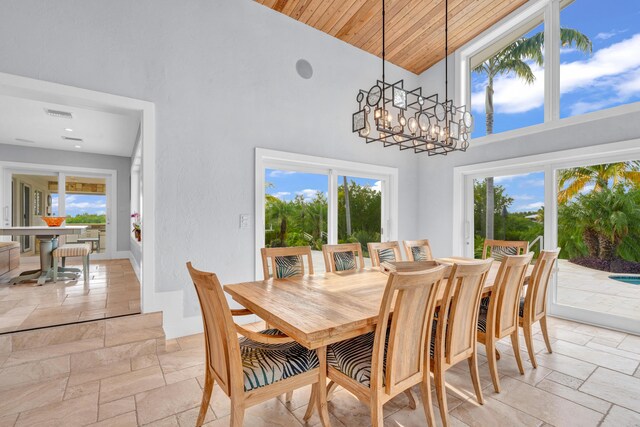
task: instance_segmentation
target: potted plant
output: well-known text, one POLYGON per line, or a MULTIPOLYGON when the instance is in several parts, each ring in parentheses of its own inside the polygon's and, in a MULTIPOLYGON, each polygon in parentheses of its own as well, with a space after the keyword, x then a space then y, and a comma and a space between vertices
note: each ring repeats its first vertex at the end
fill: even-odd
POLYGON ((134 236, 139 243, 141 240, 141 231, 140 214, 136 212, 132 214, 131 213, 131 218, 133 218, 133 224, 132 222, 134 236))

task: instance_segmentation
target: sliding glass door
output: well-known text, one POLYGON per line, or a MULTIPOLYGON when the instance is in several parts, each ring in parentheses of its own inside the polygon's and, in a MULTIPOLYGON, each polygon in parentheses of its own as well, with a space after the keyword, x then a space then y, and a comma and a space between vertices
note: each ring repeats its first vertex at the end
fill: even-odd
POLYGON ((315 271, 324 272, 324 261, 321 250, 323 244, 360 243, 366 265, 371 265, 366 244, 396 239, 397 226, 392 219, 397 213, 397 169, 391 168, 259 149, 256 174, 256 277, 263 276, 259 251, 263 247, 311 246, 315 271), (260 152, 266 152, 265 159, 260 159, 260 152))

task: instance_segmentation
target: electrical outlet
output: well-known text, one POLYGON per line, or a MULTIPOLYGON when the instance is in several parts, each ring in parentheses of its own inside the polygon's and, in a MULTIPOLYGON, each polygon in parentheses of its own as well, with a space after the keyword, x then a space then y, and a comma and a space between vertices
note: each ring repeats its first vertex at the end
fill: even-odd
POLYGON ((240 214, 240 229, 247 229, 249 228, 250 216, 249 214, 240 214))

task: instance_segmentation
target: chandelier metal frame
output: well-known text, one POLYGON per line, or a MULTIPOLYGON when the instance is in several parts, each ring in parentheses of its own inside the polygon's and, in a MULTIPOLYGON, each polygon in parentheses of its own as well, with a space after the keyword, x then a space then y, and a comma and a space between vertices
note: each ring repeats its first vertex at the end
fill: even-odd
POLYGON ((385 0, 382 0, 382 80, 378 80, 369 90, 360 89, 357 95, 358 109, 352 116, 352 131, 365 139, 366 143, 382 142, 384 147, 398 146, 400 150, 413 149, 416 154, 425 152, 429 155, 445 155, 453 151, 466 151, 469 145, 469 136, 473 126, 473 117, 465 105, 458 107, 448 97, 448 0, 445 0, 445 94, 444 101, 441 101, 438 93, 427 96, 423 96, 421 87, 411 90, 404 89, 404 79, 389 84, 385 79, 385 20, 385 0), (371 118, 375 132, 372 132, 371 118))

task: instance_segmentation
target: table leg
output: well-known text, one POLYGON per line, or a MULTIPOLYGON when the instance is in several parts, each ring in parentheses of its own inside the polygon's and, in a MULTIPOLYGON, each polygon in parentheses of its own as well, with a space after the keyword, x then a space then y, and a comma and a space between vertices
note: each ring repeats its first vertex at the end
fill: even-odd
POLYGON ((316 397, 316 402, 322 426, 327 427, 331 425, 330 422, 327 405, 327 389, 326 382, 327 364, 326 357, 327 347, 321 347, 316 350, 319 361, 319 380, 316 397))

